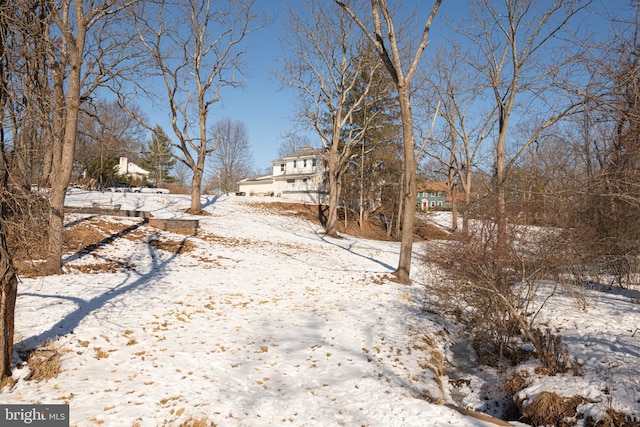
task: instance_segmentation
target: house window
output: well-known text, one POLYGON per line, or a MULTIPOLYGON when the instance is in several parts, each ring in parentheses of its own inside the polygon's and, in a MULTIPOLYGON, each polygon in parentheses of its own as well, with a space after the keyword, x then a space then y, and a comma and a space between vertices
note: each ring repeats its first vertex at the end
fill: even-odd
POLYGON ((306 168, 307 166, 307 159, 304 159, 303 163, 303 167, 306 168))
POLYGON ((317 159, 313 158, 315 159, 312 159, 312 166, 315 167, 316 167, 317 163, 317 159))
POLYGON ((435 207, 436 206, 436 202, 435 201, 431 201, 431 207, 435 207))
POLYGON ((307 178, 303 178, 302 182, 305 183, 307 183, 308 179, 307 178))
POLYGON ((280 171, 283 172, 284 172, 285 168, 285 164, 283 163, 281 163, 280 166, 280 171))
POLYGON ((438 201, 437 203, 439 207, 442 207, 442 201, 438 201))
POLYGON ((293 168, 296 168, 297 166, 297 160, 293 160, 293 168))
POLYGON ((291 184, 295 183, 295 179, 287 179, 287 183, 290 184, 291 184))

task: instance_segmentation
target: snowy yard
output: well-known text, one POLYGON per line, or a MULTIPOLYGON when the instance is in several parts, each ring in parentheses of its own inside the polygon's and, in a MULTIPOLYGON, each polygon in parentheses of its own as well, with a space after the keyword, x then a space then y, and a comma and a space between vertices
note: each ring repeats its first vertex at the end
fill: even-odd
MULTIPOLYGON (((66 275, 21 280, 16 315, 17 351, 29 350, 53 337, 63 356, 60 376, 43 382, 26 381, 29 370, 25 364, 14 370, 15 386, 1 390, 2 403, 69 403, 72 426, 143 426, 180 425, 188 420, 204 420, 218 426, 302 425, 306 426, 490 426, 485 422, 463 415, 441 404, 452 401, 452 389, 443 371, 451 339, 446 322, 422 309, 431 284, 416 258, 415 284, 408 288, 385 278, 397 264, 399 244, 351 238, 329 239, 313 224, 298 218, 274 214, 254 204, 258 198, 202 198, 208 215, 199 217, 201 226, 196 236, 161 231, 128 218, 110 219, 129 227, 114 240, 107 232, 104 245, 67 254, 66 275)), ((608 292, 593 288, 588 293, 588 308, 580 311, 569 294, 553 298, 544 314, 545 321, 559 330, 571 351, 583 364, 583 375, 534 378, 521 397, 534 397, 543 389, 569 396, 579 394, 591 400, 582 410, 593 415, 612 407, 640 418, 640 296, 637 289, 608 292)), ((66 198, 69 206, 89 206, 93 203, 119 203, 123 209, 147 210, 157 218, 188 218, 189 196, 144 194, 105 194, 75 190, 66 198)), ((472 409, 483 408, 481 376, 471 376, 462 403, 472 409)), ((85 227, 99 219, 75 213, 66 218, 71 227, 85 227)))

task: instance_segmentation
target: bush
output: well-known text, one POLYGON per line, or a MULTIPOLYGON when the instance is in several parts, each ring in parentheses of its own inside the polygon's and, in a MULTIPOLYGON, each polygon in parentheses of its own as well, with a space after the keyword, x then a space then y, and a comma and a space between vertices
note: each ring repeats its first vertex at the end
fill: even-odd
POLYGON ((563 262, 561 254, 563 239, 559 233, 530 232, 526 229, 514 226, 509 229, 502 242, 496 239, 495 222, 485 221, 464 240, 443 243, 429 256, 441 272, 442 279, 439 298, 471 331, 476 352, 481 363, 493 366, 499 366, 505 363, 515 365, 532 356, 537 357, 546 373, 564 372, 571 366, 566 346, 562 345, 560 337, 540 332, 534 326, 536 316, 543 307, 545 298, 540 298, 541 285, 545 279, 555 278, 563 262))
POLYGON ((20 268, 20 261, 27 262, 44 257, 47 246, 49 215, 50 206, 47 198, 39 192, 26 190, 19 188, 12 188, 11 193, 3 193, 0 197, 4 197, 8 211, 6 216, 8 235, 8 244, 14 255, 14 261, 20 268))

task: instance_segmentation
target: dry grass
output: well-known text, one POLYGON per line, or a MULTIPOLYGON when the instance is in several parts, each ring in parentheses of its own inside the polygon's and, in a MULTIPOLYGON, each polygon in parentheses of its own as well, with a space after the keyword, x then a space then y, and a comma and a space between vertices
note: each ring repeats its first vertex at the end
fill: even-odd
POLYGON ((203 417, 200 418, 191 418, 179 424, 179 427, 214 427, 217 425, 203 417))
MULTIPOLYGON (((345 209, 338 209, 338 232, 356 237, 374 240, 387 241, 394 241, 394 236, 388 236, 385 226, 379 218, 373 215, 360 226, 358 217, 356 213, 352 211, 347 211, 348 218, 346 225, 344 220, 345 216, 345 209)), ((301 203, 273 202, 256 202, 250 204, 265 211, 300 218, 311 222, 320 226, 322 217, 327 215, 327 206, 315 204, 301 203)), ((450 238, 443 230, 431 224, 429 224, 416 218, 414 238, 417 241, 436 239, 443 239, 450 238)))
POLYGON ((596 420, 590 417, 587 418, 584 423, 585 427, 640 427, 640 420, 633 418, 619 412, 617 412, 611 409, 607 409, 604 419, 596 420))
POLYGON ((505 392, 508 397, 513 397, 517 393, 525 388, 530 384, 530 380, 526 372, 515 372, 512 377, 503 384, 503 388, 505 392))
POLYGON ((32 380, 38 382, 55 378, 61 373, 60 352, 58 348, 56 348, 54 342, 50 340, 31 352, 28 357, 27 362, 30 372, 25 378, 25 380, 32 380))
POLYGON ((554 393, 545 391, 539 394, 535 400, 521 409, 524 421, 530 423, 535 426, 544 426, 548 425, 557 426, 567 426, 574 424, 565 420, 576 417, 576 410, 577 406, 587 402, 587 399, 580 396, 569 397, 561 397, 554 393))
POLYGON ((0 391, 4 389, 7 386, 9 386, 9 389, 13 389, 13 388, 17 382, 18 381, 11 377, 5 377, 1 379, 0 380, 0 391))

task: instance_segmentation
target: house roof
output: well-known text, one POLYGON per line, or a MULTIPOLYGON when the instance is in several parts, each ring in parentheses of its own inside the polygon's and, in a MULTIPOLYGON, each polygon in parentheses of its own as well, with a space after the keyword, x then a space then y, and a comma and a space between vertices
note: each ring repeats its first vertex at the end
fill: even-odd
POLYGON ((428 182, 418 183, 417 187, 417 191, 420 192, 429 192, 429 191, 433 192, 446 191, 448 190, 448 186, 446 181, 444 182, 428 182))
POLYGON ((324 149, 320 149, 309 146, 304 146, 301 150, 291 154, 275 160, 271 163, 279 163, 288 159, 308 158, 319 157, 323 155, 324 149))
POLYGON ((150 174, 150 172, 142 168, 133 162, 130 162, 128 158, 124 156, 120 156, 119 161, 117 168, 118 168, 118 173, 122 175, 144 175, 146 176, 150 174))
POLYGON ((127 171, 126 172, 130 174, 137 174, 148 175, 151 173, 150 172, 142 168, 136 164, 134 163, 129 162, 127 167, 127 171))
POLYGON ((273 180, 273 176, 271 175, 258 175, 260 176, 255 176, 247 178, 244 179, 239 182, 242 183, 251 183, 249 182, 258 183, 266 183, 270 181, 272 182, 273 180))

